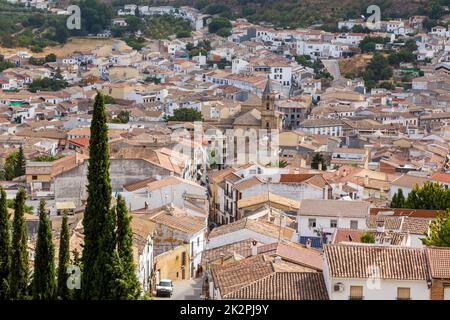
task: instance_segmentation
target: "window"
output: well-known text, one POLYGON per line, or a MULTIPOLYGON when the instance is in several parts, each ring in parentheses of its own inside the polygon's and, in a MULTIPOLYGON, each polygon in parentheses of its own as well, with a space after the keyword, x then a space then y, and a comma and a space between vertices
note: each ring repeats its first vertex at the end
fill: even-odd
POLYGON ((308 219, 308 224, 309 228, 313 228, 316 227, 316 219, 308 219))
POLYGON ((352 300, 363 300, 363 286, 350 286, 350 295, 349 299, 352 300))
POLYGON ((37 175, 33 175, 32 178, 32 180, 37 180, 38 179, 37 175))
POLYGON ((398 287, 397 290, 397 300, 410 300, 410 288, 398 287))
POLYGON ((197 247, 201 246, 200 245, 200 237, 198 237, 197 240, 197 247))
POLYGON ((350 223, 350 228, 353 229, 358 229, 358 221, 354 220, 351 220, 350 223))
POLYGON ((330 228, 337 228, 337 221, 338 220, 334 219, 330 221, 330 228))

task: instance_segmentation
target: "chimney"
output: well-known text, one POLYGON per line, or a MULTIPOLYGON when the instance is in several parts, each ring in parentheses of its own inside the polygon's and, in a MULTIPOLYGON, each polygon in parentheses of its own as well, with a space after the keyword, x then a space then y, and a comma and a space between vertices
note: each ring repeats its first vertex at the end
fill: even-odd
POLYGON ((377 232, 385 232, 385 228, 384 221, 379 221, 377 224, 377 232))
POLYGON ((173 216, 174 214, 174 207, 172 202, 171 202, 168 207, 168 211, 169 215, 173 216))
POLYGON ((306 242, 306 248, 311 248, 311 246, 312 242, 310 238, 308 238, 306 242))
POLYGON ((252 256, 256 256, 257 254, 257 245, 256 247, 257 241, 253 240, 252 242, 251 249, 251 254, 252 256))
POLYGON ((318 164, 318 170, 321 171, 322 171, 322 164, 320 161, 318 164))
POLYGON ((276 256, 274 259, 274 264, 280 264, 282 260, 280 256, 276 256))
POLYGON ((224 255, 225 255, 222 251, 220 254, 220 264, 223 265, 224 261, 224 255))
POLYGON ((375 245, 377 246, 381 245, 381 237, 383 236, 379 234, 375 236, 375 245))
POLYGON ((365 175, 364 182, 364 186, 368 186, 369 184, 369 179, 368 175, 365 175))

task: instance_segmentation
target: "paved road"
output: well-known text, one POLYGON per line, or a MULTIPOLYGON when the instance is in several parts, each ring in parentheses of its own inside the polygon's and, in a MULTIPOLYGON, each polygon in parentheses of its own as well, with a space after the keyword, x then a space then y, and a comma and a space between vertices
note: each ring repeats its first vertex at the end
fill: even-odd
POLYGON ((174 293, 171 298, 163 297, 155 297, 154 300, 200 300, 201 291, 203 278, 196 278, 198 279, 186 280, 174 281, 174 293))
POLYGON ((328 72, 333 76, 334 80, 341 78, 341 75, 339 65, 337 60, 331 59, 329 60, 321 60, 328 72))

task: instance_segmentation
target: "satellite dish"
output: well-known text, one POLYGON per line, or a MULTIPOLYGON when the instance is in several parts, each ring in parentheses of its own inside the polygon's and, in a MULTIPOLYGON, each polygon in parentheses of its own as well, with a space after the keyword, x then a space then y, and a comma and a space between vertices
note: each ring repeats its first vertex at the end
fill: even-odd
POLYGON ((364 15, 361 15, 361 17, 364 21, 366 19, 364 15))

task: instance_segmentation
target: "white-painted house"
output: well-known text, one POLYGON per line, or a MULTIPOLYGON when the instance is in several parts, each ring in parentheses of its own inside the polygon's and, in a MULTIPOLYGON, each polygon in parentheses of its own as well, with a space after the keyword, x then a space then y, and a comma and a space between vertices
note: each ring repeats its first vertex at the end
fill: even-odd
POLYGON ((400 247, 396 246, 358 245, 333 244, 324 246, 324 264, 323 275, 330 300, 429 300, 431 281, 427 266, 425 251, 419 248, 400 247))
POLYGON ((132 184, 126 185, 123 190, 122 195, 126 201, 130 210, 135 210, 144 208, 151 209, 158 208, 171 203, 180 208, 185 208, 185 199, 187 195, 194 195, 198 197, 206 197, 206 189, 203 187, 191 181, 175 176, 168 176, 155 181, 145 180, 132 184))
POLYGON ((425 177, 416 176, 407 174, 405 174, 392 181, 391 184, 389 195, 389 196, 391 200, 393 196, 398 193, 399 189, 401 189, 404 197, 407 198, 409 193, 410 193, 415 186, 419 186, 420 187, 424 185, 425 183, 429 181, 429 179, 425 177))
POLYGON ((300 243, 306 244, 309 241, 313 247, 321 247, 322 244, 329 243, 333 234, 337 228, 341 228, 362 230, 366 229, 366 220, 370 213, 370 205, 368 202, 358 201, 334 200, 321 200, 305 199, 301 201, 297 217, 297 221, 299 238, 300 243))
POLYGON ((137 277, 141 285, 144 292, 148 292, 151 288, 153 265, 154 252, 153 251, 153 225, 149 220, 142 219, 134 215, 131 221, 133 233, 133 247, 137 277))
POLYGON ((280 226, 267 221, 245 218, 230 224, 221 226, 213 229, 209 235, 206 247, 206 249, 210 249, 215 248, 245 240, 252 239, 265 244, 275 243, 279 241, 280 237, 285 240, 291 241, 295 241, 296 234, 294 229, 287 227, 280 227, 280 226))

